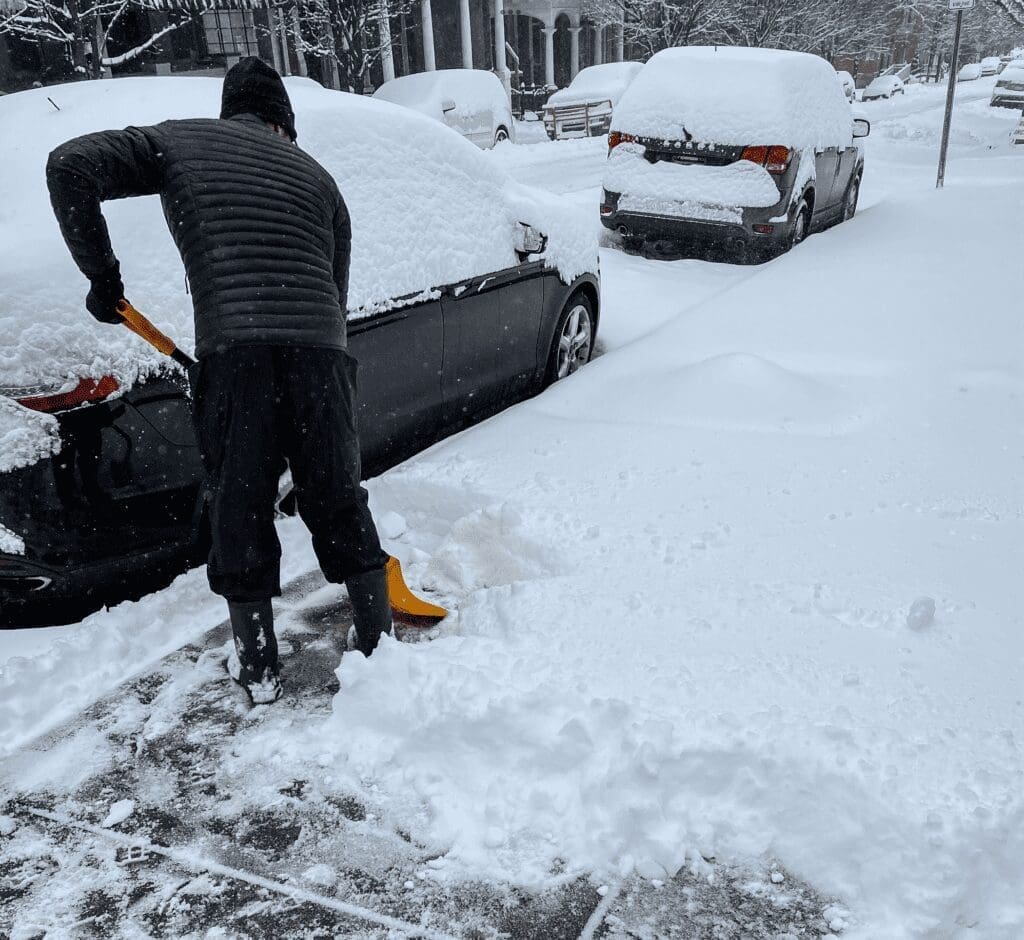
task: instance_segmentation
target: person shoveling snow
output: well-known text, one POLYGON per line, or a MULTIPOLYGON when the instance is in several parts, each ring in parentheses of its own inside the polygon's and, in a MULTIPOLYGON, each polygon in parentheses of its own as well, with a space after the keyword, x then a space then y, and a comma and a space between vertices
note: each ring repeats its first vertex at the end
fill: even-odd
POLYGON ((256 58, 245 58, 225 75, 220 119, 184 120, 86 135, 63 144, 50 154, 46 174, 53 208, 75 262, 91 283, 85 306, 98 321, 119 325, 124 288, 100 205, 103 200, 160 193, 167 222, 183 260, 194 300, 197 363, 190 369, 196 435, 209 479, 212 542, 208 570, 211 589, 227 599, 237 655, 229 659, 228 670, 255 703, 275 701, 281 693, 271 598, 280 595, 280 546, 273 523, 278 481, 287 461, 296 486, 299 513, 311 532, 320 565, 329 581, 346 584, 353 611, 356 648, 368 656, 392 626, 384 554, 363 488, 354 411, 356 363, 347 351, 345 316, 352 230, 346 204, 329 172, 296 146, 295 114, 279 74, 256 58))

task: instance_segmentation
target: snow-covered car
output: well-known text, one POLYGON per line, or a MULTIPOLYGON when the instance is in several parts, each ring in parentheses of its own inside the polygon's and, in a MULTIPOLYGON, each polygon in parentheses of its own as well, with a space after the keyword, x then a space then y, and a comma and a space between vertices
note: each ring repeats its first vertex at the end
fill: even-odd
MULTIPOLYGON (((204 557, 202 476, 183 374, 124 327, 97 324, 83 308, 87 283, 73 266, 50 209, 43 171, 49 151, 69 137, 106 128, 218 114, 221 84, 218 79, 174 77, 76 83, 17 93, 0 100, 0 124, 32 129, 0 144, 5 173, 0 176, 0 276, 4 310, 0 329, 0 623, 58 622, 159 585, 204 557)), ((597 240, 588 209, 514 182, 476 147, 421 115, 381 101, 326 90, 306 79, 287 79, 302 145, 334 175, 349 207, 353 229, 348 325, 349 348, 360 364, 358 410, 364 472, 375 474, 447 434, 522 399, 580 368, 592 353, 598 322, 597 240)), ((179 259, 156 198, 105 202, 104 210, 130 299, 186 350, 194 348, 193 315, 179 259)))
POLYGON ((990 105, 1017 108, 1024 108, 1024 62, 1021 66, 1013 67, 1007 67, 1000 75, 993 89, 990 101, 990 105))
POLYGON ((837 75, 841 86, 848 100, 852 103, 856 97, 856 84, 852 74, 844 70, 838 70, 837 75))
POLYGON ((678 47, 656 53, 623 96, 611 131, 600 211, 602 224, 617 233, 627 251, 643 247, 732 255, 747 260, 763 260, 799 242, 810 232, 854 216, 865 160, 854 139, 870 132, 869 122, 855 118, 831 66, 822 58, 799 52, 721 47, 678 47))
POLYGON ((982 76, 990 76, 999 73, 1002 63, 999 56, 989 56, 983 58, 980 63, 981 73, 982 76))
POLYGON ((492 72, 473 69, 447 69, 410 74, 386 82, 375 91, 373 97, 415 110, 444 124, 482 148, 489 148, 505 140, 514 140, 515 126, 508 97, 500 80, 492 72))
POLYGON ((864 90, 861 97, 863 101, 882 99, 888 99, 898 94, 905 94, 905 84, 897 75, 881 75, 872 80, 864 90))
POLYGON ((543 116, 546 131, 550 139, 562 139, 604 135, 609 129, 614 108, 625 91, 642 68, 642 63, 630 62, 616 62, 590 66, 580 71, 568 87, 555 92, 544 105, 543 116))
POLYGON ((962 66, 957 73, 957 82, 961 82, 979 80, 982 76, 982 68, 980 63, 970 63, 962 66))

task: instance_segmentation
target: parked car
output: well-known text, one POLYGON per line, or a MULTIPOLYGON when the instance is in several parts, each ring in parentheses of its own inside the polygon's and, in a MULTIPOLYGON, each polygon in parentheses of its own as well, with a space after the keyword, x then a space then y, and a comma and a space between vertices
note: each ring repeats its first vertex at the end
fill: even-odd
POLYGON ((559 139, 600 136, 608 132, 614 108, 626 89, 642 68, 642 64, 634 62, 616 62, 590 66, 580 71, 567 88, 554 92, 544 105, 543 118, 548 138, 559 139))
MULTIPOLYGON (((42 169, 49 149, 68 136, 111 125, 152 124, 154 113, 176 117, 218 112, 219 79, 127 78, 112 82, 85 82, 10 95, 0 105, 0 122, 17 127, 54 97, 68 118, 42 129, 10 158, 13 177, 0 181, 0 199, 17 210, 0 219, 0 238, 5 244, 24 212, 40 214, 30 238, 0 254, 0 276, 8 305, 0 324, 0 361, 6 363, 0 409, 0 624, 67 622, 103 605, 147 592, 205 559, 203 476, 190 420, 186 377, 122 327, 95 324, 83 308, 84 283, 66 256, 55 221, 46 222, 47 199, 42 169), (21 378, 11 382, 11 362, 21 369, 21 378)), ((378 473, 434 441, 535 393, 587 363, 593 349, 600 316, 596 240, 585 209, 513 182, 471 145, 431 121, 388 103, 325 90, 304 79, 288 80, 302 145, 335 176, 349 206, 354 232, 348 320, 349 348, 359 362, 358 418, 365 474, 378 473)), ((129 295, 187 350, 192 344, 190 304, 181 288, 181 266, 155 200, 106 205, 114 244, 133 248, 121 252, 129 295)), ((287 510, 296 500, 283 485, 280 505, 287 510)))
POLYGON ((1024 62, 1020 66, 1008 67, 1000 74, 993 89, 990 101, 991 106, 1011 107, 1024 109, 1024 62))
POLYGON ((959 70, 957 76, 957 82, 973 81, 982 77, 982 68, 980 63, 970 63, 962 66, 959 70))
POLYGON ((888 99, 898 94, 905 94, 905 86, 903 81, 895 75, 880 75, 870 82, 862 94, 862 101, 882 99, 888 99))
POLYGON ((482 148, 489 148, 505 140, 514 140, 515 127, 508 97, 500 80, 492 72, 473 69, 446 69, 406 75, 384 83, 374 93, 373 98, 394 103, 420 112, 448 126, 482 148))
POLYGON ((983 58, 980 63, 981 73, 982 76, 991 76, 999 73, 1002 64, 999 56, 989 56, 983 58))
POLYGON ((841 86, 848 101, 853 102, 856 98, 856 84, 852 75, 847 71, 839 70, 837 73, 841 86))
POLYGON ((603 225, 617 233, 627 251, 642 248, 728 255, 739 260, 762 260, 794 245, 811 232, 854 216, 865 160, 853 138, 867 135, 869 122, 855 118, 830 65, 821 58, 800 52, 721 47, 677 47, 657 53, 647 64, 621 100, 609 138, 609 155, 600 210, 603 225))

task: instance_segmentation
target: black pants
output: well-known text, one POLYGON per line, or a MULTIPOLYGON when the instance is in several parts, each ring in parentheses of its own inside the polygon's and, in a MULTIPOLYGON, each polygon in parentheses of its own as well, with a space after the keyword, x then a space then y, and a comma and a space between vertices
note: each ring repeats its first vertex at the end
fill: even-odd
POLYGON ((354 413, 356 362, 346 351, 320 348, 254 346, 233 348, 203 358, 191 371, 194 418, 210 491, 211 550, 207 572, 212 590, 232 601, 263 600, 280 594, 280 545, 273 525, 279 478, 287 463, 291 467, 299 514, 313 535, 313 546, 326 579, 339 584, 351 576, 382 567, 386 562, 361 484, 360 456, 354 413))

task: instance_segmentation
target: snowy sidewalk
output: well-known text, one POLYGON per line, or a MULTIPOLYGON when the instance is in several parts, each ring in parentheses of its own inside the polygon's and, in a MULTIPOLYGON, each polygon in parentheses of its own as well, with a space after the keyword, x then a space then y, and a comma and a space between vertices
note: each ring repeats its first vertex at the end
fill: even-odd
POLYGON ((50 933, 102 938, 203 936, 209 928, 221 928, 221 935, 279 940, 313 936, 381 937, 385 936, 558 938, 638 936, 641 929, 664 937, 714 934, 721 937, 820 936, 836 915, 818 896, 775 870, 737 870, 702 859, 665 885, 637 878, 601 887, 575 876, 556 888, 533 893, 486 881, 450 885, 430 877, 443 863, 436 851, 415 841, 381 808, 356 795, 332 790, 327 779, 295 779, 268 802, 250 803, 248 781, 235 771, 236 750, 248 725, 285 733, 291 724, 325 717, 338 684, 334 674, 349 613, 346 602, 306 607, 303 599, 323 585, 316 575, 292 583, 282 603, 283 645, 287 698, 272 708, 249 709, 223 672, 227 625, 164 659, 156 668, 118 688, 75 721, 6 760, 0 782, 8 798, 0 807, 0 935, 22 940, 50 933))

